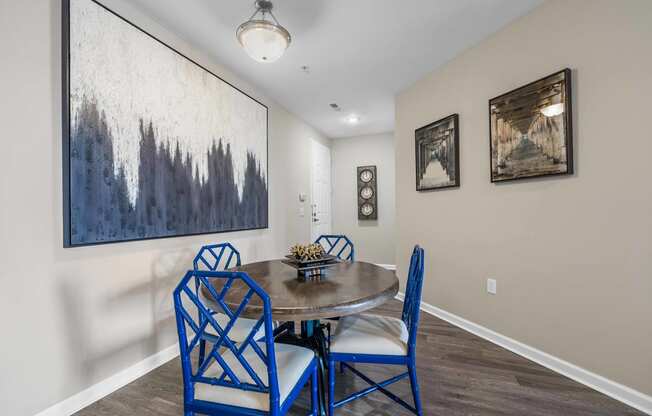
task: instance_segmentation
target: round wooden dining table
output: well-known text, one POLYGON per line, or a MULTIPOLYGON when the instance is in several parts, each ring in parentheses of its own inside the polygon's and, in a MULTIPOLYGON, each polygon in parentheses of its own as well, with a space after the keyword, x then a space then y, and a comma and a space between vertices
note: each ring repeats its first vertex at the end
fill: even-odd
MULTIPOLYGON (((268 295, 271 301, 272 318, 279 321, 306 321, 345 316, 369 310, 393 298, 398 292, 399 282, 394 272, 368 262, 342 262, 324 269, 320 278, 303 280, 297 277, 297 270, 279 260, 272 260, 246 264, 230 270, 246 272, 268 295)), ((223 300, 229 307, 238 307, 249 288, 233 286, 223 300)), ((257 317, 261 315, 262 306, 259 298, 254 296, 243 312, 243 317, 257 317)))
MULTIPOLYGON (((276 342, 293 344, 311 348, 316 352, 320 364, 319 391, 319 415, 326 415, 326 370, 325 359, 328 349, 328 337, 323 330, 330 332, 330 324, 321 324, 319 319, 334 318, 355 314, 374 308, 393 298, 398 292, 399 282, 394 272, 368 262, 342 262, 323 269, 319 278, 300 279, 296 269, 284 263, 280 259, 252 263, 236 267, 228 270, 245 272, 266 292, 270 299, 272 316, 274 320, 290 324, 289 328, 294 328, 293 321, 301 321, 301 335, 296 337, 294 329, 274 338, 276 342)), ((243 284, 234 283, 229 289, 223 300, 228 307, 235 310, 249 291, 249 287, 243 284)), ((255 296, 250 299, 240 316, 258 319, 262 313, 262 300, 255 296)), ((211 300, 210 292, 204 287, 202 292, 206 301, 214 304, 215 310, 222 310, 221 306, 211 300)), ((221 287, 215 286, 215 290, 219 293, 221 287)), ((216 281, 211 283, 217 285, 223 284, 216 281)))

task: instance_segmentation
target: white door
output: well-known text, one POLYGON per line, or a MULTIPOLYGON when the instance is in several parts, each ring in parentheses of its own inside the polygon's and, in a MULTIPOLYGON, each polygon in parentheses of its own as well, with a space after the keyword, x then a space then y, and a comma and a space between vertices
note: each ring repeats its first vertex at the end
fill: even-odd
POLYGON ((311 215, 311 240, 315 241, 321 234, 331 234, 331 155, 330 148, 313 139, 312 145, 311 186, 311 215))

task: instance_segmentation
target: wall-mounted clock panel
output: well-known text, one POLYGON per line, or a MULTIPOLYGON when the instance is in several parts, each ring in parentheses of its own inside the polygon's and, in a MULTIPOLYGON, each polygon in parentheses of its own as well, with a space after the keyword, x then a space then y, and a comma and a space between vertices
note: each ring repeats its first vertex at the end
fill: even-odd
POLYGON ((376 166, 362 166, 357 168, 358 214, 358 220, 377 220, 378 216, 377 191, 377 171, 376 166))

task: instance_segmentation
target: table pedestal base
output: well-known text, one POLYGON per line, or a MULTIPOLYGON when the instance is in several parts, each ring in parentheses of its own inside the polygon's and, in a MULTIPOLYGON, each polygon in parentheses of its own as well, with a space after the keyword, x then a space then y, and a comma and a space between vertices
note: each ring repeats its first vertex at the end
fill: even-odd
POLYGON ((300 346, 312 349, 317 354, 319 369, 318 385, 319 397, 319 411, 321 416, 326 416, 326 409, 327 405, 326 398, 327 385, 328 381, 327 374, 328 368, 327 364, 328 348, 328 341, 330 337, 330 324, 323 324, 317 320, 301 321, 301 331, 300 335, 287 331, 275 338, 275 342, 300 346))

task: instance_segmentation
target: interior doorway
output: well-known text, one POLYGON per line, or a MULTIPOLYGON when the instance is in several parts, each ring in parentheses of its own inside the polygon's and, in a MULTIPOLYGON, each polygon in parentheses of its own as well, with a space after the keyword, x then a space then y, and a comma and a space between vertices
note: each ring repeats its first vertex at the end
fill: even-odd
POLYGON ((331 233, 331 149, 327 146, 314 139, 313 138, 312 143, 311 185, 311 240, 314 241, 319 235, 331 233))

